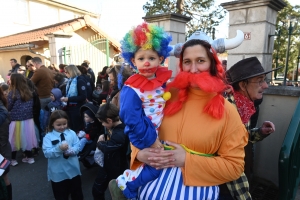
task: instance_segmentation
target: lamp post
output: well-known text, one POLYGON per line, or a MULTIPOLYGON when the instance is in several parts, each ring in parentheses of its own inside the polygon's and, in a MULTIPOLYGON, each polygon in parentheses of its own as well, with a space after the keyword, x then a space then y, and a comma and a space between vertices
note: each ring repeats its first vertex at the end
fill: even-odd
MULTIPOLYGON (((280 42, 281 29, 278 30, 277 38, 278 42, 277 41, 277 46, 276 59, 275 68, 278 68, 278 60, 279 56, 278 58, 279 54, 280 42)), ((277 70, 275 70, 274 73, 274 77, 276 80, 277 76, 277 70)))
POLYGON ((290 41, 292 33, 294 27, 293 26, 293 22, 294 22, 293 20, 289 20, 288 35, 288 44, 286 52, 286 58, 285 67, 285 71, 283 85, 286 86, 286 81, 288 69, 289 56, 290 48, 289 50, 290 46, 290 41))
POLYGON ((296 81, 298 81, 298 73, 299 67, 300 53, 300 45, 299 47, 297 60, 299 61, 297 61, 296 74, 296 81))

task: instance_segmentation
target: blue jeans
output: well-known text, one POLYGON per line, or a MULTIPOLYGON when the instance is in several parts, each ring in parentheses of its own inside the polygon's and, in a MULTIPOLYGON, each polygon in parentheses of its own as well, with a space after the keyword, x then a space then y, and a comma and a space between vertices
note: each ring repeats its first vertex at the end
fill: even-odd
POLYGON ((87 138, 84 138, 80 139, 80 145, 79 152, 81 152, 85 146, 86 144, 90 144, 94 141, 90 140, 85 139, 87 138))

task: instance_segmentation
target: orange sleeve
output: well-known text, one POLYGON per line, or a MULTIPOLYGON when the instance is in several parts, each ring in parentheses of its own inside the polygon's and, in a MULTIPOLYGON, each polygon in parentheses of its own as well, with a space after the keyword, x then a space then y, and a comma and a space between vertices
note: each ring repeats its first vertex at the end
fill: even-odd
POLYGON ((138 166, 139 166, 143 163, 141 162, 138 160, 137 160, 136 156, 137 158, 137 154, 140 150, 131 144, 130 143, 131 147, 131 156, 130 169, 134 170, 138 168, 138 166))

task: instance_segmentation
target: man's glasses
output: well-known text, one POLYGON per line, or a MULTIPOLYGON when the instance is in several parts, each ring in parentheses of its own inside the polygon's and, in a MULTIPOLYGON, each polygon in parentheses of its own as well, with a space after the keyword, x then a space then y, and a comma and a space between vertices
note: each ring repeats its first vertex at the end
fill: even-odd
POLYGON ((248 81, 248 83, 258 83, 260 87, 261 86, 264 84, 262 83, 266 83, 268 84, 272 81, 266 77, 260 81, 255 82, 255 81, 252 82, 248 81))

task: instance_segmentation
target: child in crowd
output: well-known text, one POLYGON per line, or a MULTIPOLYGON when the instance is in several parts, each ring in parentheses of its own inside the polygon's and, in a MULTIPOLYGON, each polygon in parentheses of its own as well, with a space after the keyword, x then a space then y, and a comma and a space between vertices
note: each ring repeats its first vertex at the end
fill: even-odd
POLYGON ((45 136, 43 140, 43 151, 45 156, 48 160, 48 168, 47 172, 48 180, 51 181, 52 188, 55 199, 69 199, 70 193, 73 200, 82 200, 83 196, 81 184, 81 175, 78 157, 77 156, 79 149, 80 143, 76 133, 68 128, 68 116, 65 111, 60 110, 56 110, 51 114, 48 128, 48 132, 45 136))
MULTIPOLYGON (((121 91, 120 98, 120 115, 121 119, 126 125, 125 133, 129 136, 130 141, 136 148, 143 149, 149 147, 160 148, 164 148, 158 138, 158 129, 161 123, 163 116, 163 109, 165 105, 167 95, 164 91, 165 84, 170 79, 172 72, 165 67, 160 66, 173 48, 169 44, 172 39, 163 29, 155 25, 143 23, 127 33, 121 43, 122 55, 126 62, 130 63, 130 65, 137 69, 139 73, 131 76, 125 83, 121 91)), ((118 186, 123 192, 126 198, 136 198, 139 187, 158 177, 160 171, 147 165, 143 165, 135 171, 126 170, 123 175, 119 176, 117 180, 118 186)), ((113 199, 119 198, 114 194, 111 190, 113 199)), ((110 185, 114 185, 113 181, 110 185)))
POLYGON ((11 122, 9 126, 9 140, 11 144, 12 150, 12 158, 11 165, 14 166, 18 164, 16 160, 16 155, 18 150, 22 149, 26 157, 22 159, 22 162, 32 164, 35 162, 32 154, 32 149, 38 147, 37 140, 35 133, 35 129, 33 115, 33 96, 27 84, 26 78, 22 74, 12 73, 11 76, 11 83, 8 94, 7 98, 8 102, 8 111, 10 112, 10 116, 11 122))
POLYGON ((84 112, 84 130, 81 131, 77 134, 80 139, 80 146, 79 151, 81 152, 84 148, 86 144, 90 144, 95 140, 97 140, 100 132, 101 132, 100 127, 96 122, 97 122, 97 120, 94 113, 90 110, 89 109, 85 111, 84 112))
POLYGON ((51 100, 45 108, 43 122, 43 127, 47 127, 48 125, 49 118, 52 113, 56 110, 62 110, 63 106, 63 105, 61 101, 62 94, 61 90, 57 88, 53 88, 51 91, 50 96, 51 100))
POLYGON ((100 200, 104 200, 104 195, 110 180, 117 178, 119 174, 123 173, 124 170, 128 168, 126 154, 129 143, 128 137, 124 134, 124 130, 125 126, 120 120, 119 115, 119 109, 113 104, 108 102, 108 103, 101 105, 96 115, 96 116, 103 126, 110 130, 110 133, 108 134, 109 140, 105 140, 104 134, 100 135, 99 140, 98 138, 97 148, 103 152, 104 156, 104 166, 99 168, 99 172, 97 176, 93 185, 92 191, 94 199, 100 200))
POLYGON ((9 91, 8 88, 9 90, 9 85, 8 85, 5 83, 1 83, 1 88, 5 97, 7 97, 9 91))

